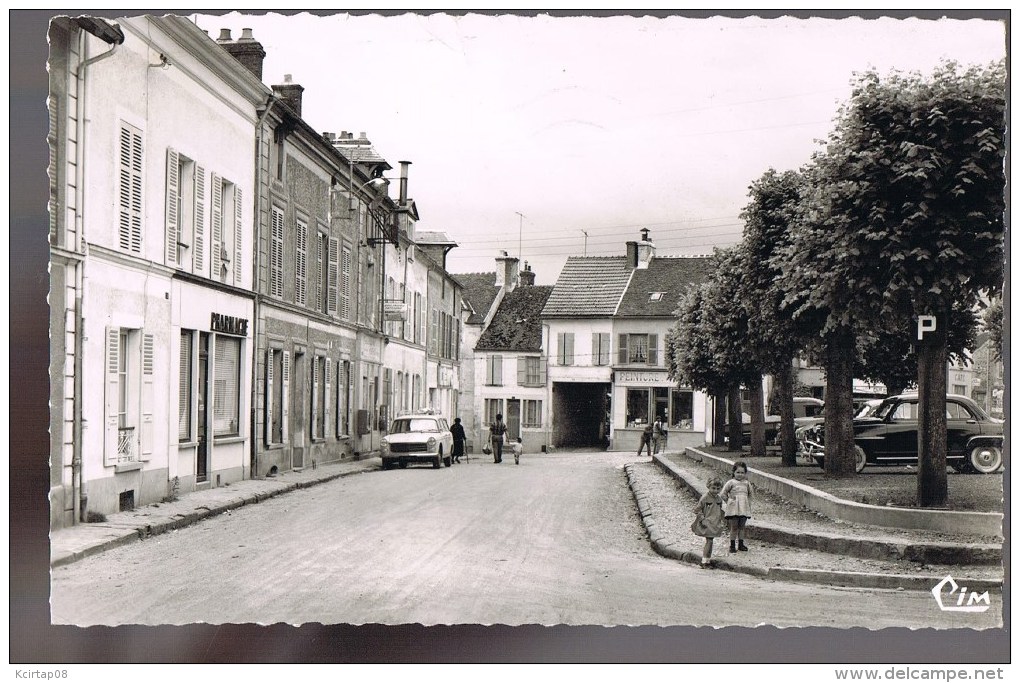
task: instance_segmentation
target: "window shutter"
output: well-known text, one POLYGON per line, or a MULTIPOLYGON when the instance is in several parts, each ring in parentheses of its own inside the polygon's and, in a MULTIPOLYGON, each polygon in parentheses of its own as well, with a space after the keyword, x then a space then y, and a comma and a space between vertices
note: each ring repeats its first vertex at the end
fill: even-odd
POLYGON ((527 383, 527 364, 528 360, 526 357, 518 356, 517 359, 517 382, 518 386, 525 386, 527 383))
POLYGON ((194 254, 193 269, 196 274, 204 274, 205 232, 205 168, 195 163, 195 199, 194 214, 195 218, 194 233, 194 254))
POLYGON ((284 231, 283 227, 284 217, 283 213, 279 208, 273 207, 271 217, 270 271, 270 295, 281 299, 283 295, 283 267, 284 231))
POLYGON ((544 386, 547 382, 547 359, 543 357, 539 359, 539 363, 540 383, 544 386))
POLYGON ((118 414, 119 380, 118 372, 120 348, 120 330, 116 327, 108 327, 106 331, 107 340, 106 345, 105 423, 104 466, 111 466, 116 464, 118 460, 118 443, 119 433, 118 414))
POLYGON ((242 260, 243 246, 242 213, 243 194, 240 187, 236 185, 234 187, 234 259, 234 283, 237 287, 242 285, 242 260))
POLYGON ((338 307, 338 261, 339 241, 337 238, 329 237, 328 258, 328 314, 336 316, 338 307))
POLYGON ((653 366, 658 365, 658 335, 654 334, 650 334, 648 337, 648 364, 653 366))
POLYGON ((626 364, 629 362, 628 353, 628 338, 626 334, 620 334, 618 337, 618 364, 626 364))
POLYGON ((488 385, 493 385, 494 383, 493 360, 493 356, 486 356, 486 376, 485 383, 488 385))
POLYGON ((324 387, 323 414, 322 418, 324 422, 323 433, 325 438, 329 436, 330 415, 331 385, 331 362, 327 357, 324 361, 324 387))
POLYGON ((557 333, 557 358, 560 365, 565 365, 565 333, 557 333))
POLYGON ((321 415, 318 409, 319 385, 320 380, 319 375, 319 357, 314 355, 312 365, 312 376, 311 391, 312 395, 311 406, 311 416, 312 436, 318 435, 318 426, 321 415))
POLYGON ((297 221, 297 244, 295 264, 295 303, 302 305, 306 303, 307 257, 307 225, 300 221, 297 221))
POLYGON ((120 142, 119 245, 121 249, 140 254, 141 248, 142 205, 142 136, 139 130, 126 124, 122 124, 120 142))
POLYGON ((601 333, 592 333, 591 342, 591 361, 592 365, 602 365, 601 358, 602 360, 601 347, 601 333))
POLYGON ((153 411, 154 339, 153 334, 142 334, 142 381, 140 401, 141 405, 140 446, 141 460, 146 461, 151 459, 153 448, 153 411))
POLYGON ((178 407, 178 440, 183 442, 191 441, 191 417, 192 377, 191 373, 192 367, 192 334, 188 332, 181 335, 180 352, 178 407))
POLYGON ((610 365, 610 334, 606 333, 600 333, 599 338, 599 364, 605 366, 610 365))
POLYGON ((267 445, 272 443, 272 429, 273 387, 274 378, 273 371, 274 350, 269 348, 266 354, 265 389, 264 396, 264 440, 267 445))
POLYGON ((166 164, 166 231, 165 258, 167 266, 178 264, 179 210, 180 179, 179 174, 179 154, 172 148, 168 148, 166 164))
POLYGON ((339 316, 345 320, 350 319, 351 276, 352 256, 351 250, 345 245, 342 250, 341 263, 340 302, 339 316))
POLYGON ((284 443, 287 443, 289 434, 289 404, 290 400, 289 387, 290 361, 290 353, 284 349, 282 361, 282 385, 281 389, 282 395, 281 423, 282 425, 282 438, 284 443))
POLYGON ((222 252, 222 231, 223 227, 222 204, 222 183, 219 175, 214 172, 211 174, 212 190, 212 239, 210 247, 211 255, 211 280, 221 280, 222 262, 221 258, 222 252))
POLYGON ((501 386, 503 385, 502 376, 502 356, 498 355, 493 356, 494 384, 501 386))
POLYGON ((574 333, 564 333, 565 349, 565 365, 573 365, 574 361, 574 333))

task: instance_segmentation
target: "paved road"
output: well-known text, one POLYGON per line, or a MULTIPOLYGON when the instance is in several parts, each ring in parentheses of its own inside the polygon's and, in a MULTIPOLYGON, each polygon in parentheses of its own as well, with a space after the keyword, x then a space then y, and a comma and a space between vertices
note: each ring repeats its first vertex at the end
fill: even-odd
POLYGON ((52 571, 52 623, 60 624, 310 623, 399 624, 741 625, 989 628, 1001 624, 1000 604, 983 614, 940 613, 929 593, 870 591, 768 582, 751 577, 704 570, 656 555, 650 548, 622 469, 634 455, 607 453, 560 453, 526 456, 521 466, 481 459, 439 470, 423 467, 365 473, 301 490, 207 520, 191 527, 112 550, 52 571))

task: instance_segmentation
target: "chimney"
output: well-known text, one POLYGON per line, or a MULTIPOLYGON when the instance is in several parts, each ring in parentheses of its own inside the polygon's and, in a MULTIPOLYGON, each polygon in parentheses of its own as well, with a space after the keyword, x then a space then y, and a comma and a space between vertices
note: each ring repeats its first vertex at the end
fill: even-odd
POLYGON ((506 251, 501 251, 501 256, 496 259, 498 264, 496 272, 496 285, 504 289, 508 292, 513 291, 519 283, 519 259, 508 255, 506 251))
POLYGON ((655 253, 655 244, 649 236, 649 228, 641 228, 641 239, 636 245, 636 263, 635 267, 638 269, 645 269, 654 257, 655 253))
POLYGON ((520 272, 519 277, 521 286, 534 286, 535 282, 535 275, 527 261, 525 261, 523 270, 520 272))
POLYGON ((262 45, 254 39, 251 28, 243 28, 241 37, 236 41, 232 41, 230 29, 222 29, 216 42, 220 45, 260 80, 262 79, 263 64, 266 54, 262 45))
POLYGON ((411 163, 410 161, 400 161, 399 163, 401 168, 400 175, 399 202, 402 207, 407 203, 408 178, 408 168, 411 163))
POLYGON ((631 269, 637 268, 638 259, 637 242, 633 241, 628 241, 626 244, 627 254, 626 258, 627 266, 631 269))
POLYGON ((272 88, 275 94, 287 104, 295 113, 300 119, 301 115, 301 109, 303 86, 292 82, 292 74, 285 74, 284 79, 284 83, 280 85, 273 85, 272 88))

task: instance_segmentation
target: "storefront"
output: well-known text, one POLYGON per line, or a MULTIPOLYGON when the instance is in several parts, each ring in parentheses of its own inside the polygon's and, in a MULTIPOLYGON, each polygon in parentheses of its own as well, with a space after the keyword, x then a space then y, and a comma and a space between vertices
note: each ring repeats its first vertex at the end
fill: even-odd
POLYGON ((669 379, 666 370, 615 370, 612 390, 613 422, 611 449, 618 451, 637 450, 644 427, 658 417, 666 420, 669 432, 668 445, 673 450, 690 445, 703 445, 705 436, 706 396, 701 392, 679 387, 669 379))

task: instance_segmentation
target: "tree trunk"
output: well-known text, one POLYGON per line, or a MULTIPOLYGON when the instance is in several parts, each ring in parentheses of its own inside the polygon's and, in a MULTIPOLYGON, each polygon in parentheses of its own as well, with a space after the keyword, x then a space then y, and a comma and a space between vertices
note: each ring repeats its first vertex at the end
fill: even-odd
POLYGON ((713 440, 713 445, 720 447, 725 446, 726 432, 726 392, 723 390, 715 390, 713 393, 714 404, 713 419, 714 417, 713 440))
POLYGON ((742 451, 742 416, 740 390, 739 384, 730 388, 728 394, 728 438, 729 442, 728 447, 729 451, 742 451))
POLYGON ((918 341, 918 379, 919 413, 917 422, 918 454, 917 500, 920 507, 945 507, 948 503, 948 487, 946 453, 947 443, 946 410, 946 376, 947 370, 946 331, 950 325, 949 314, 937 315, 935 331, 925 331, 922 339, 918 341))
POLYGON ((764 398, 761 375, 759 375, 756 382, 752 382, 750 387, 748 387, 750 402, 751 431, 750 440, 750 455, 762 457, 766 456, 766 450, 764 416, 764 398))
POLYGON ((781 446, 781 461, 784 466, 796 466, 796 452, 797 448, 793 415, 793 398, 794 376, 792 360, 782 366, 776 377, 778 388, 781 416, 779 437, 781 446))
POLYGON ((825 443, 825 473, 827 477, 838 478, 853 476, 855 472, 854 463, 853 403, 852 398, 854 337, 849 332, 831 336, 826 349, 825 443))

